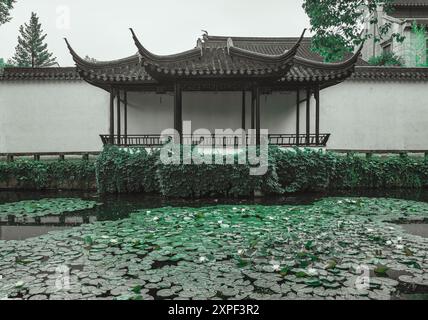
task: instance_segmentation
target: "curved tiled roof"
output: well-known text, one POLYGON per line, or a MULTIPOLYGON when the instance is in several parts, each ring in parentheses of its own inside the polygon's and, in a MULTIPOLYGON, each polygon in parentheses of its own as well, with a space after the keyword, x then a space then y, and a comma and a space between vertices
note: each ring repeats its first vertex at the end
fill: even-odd
POLYGON ((141 43, 132 29, 131 30, 135 44, 139 51, 142 64, 146 68, 147 72, 157 79, 174 78, 225 78, 238 77, 255 78, 278 77, 287 73, 293 64, 293 60, 303 36, 288 50, 284 50, 277 54, 269 54, 248 50, 235 46, 232 38, 228 38, 219 46, 214 47, 209 45, 209 39, 206 38, 197 40, 197 46, 193 49, 179 54, 164 56, 155 55, 147 50, 141 43))
MULTIPOLYGON (((385 67, 369 66, 356 66, 354 73, 348 78, 351 80, 374 81, 428 81, 428 68, 385 67)), ((39 81, 48 80, 58 80, 62 81, 77 80, 83 80, 79 74, 78 70, 74 67, 52 68, 5 68, 3 74, 0 74, 0 80, 20 81, 33 80, 39 81)), ((304 78, 308 79, 315 79, 316 73, 296 64, 290 71, 289 77, 294 78, 289 80, 299 81, 304 78)), ((123 70, 122 73, 129 81, 137 78, 136 73, 138 71, 125 67, 124 70, 128 70, 127 75, 123 70)), ((92 74, 92 79, 104 79, 109 77, 101 72, 97 74, 92 74)), ((111 80, 118 79, 110 76, 111 80)), ((136 70, 140 68, 137 63, 136 70)))
POLYGON ((323 63, 321 57, 310 50, 310 38, 304 38, 304 32, 300 38, 265 38, 243 37, 206 36, 198 40, 195 48, 185 52, 177 54, 162 56, 151 53, 141 43, 131 28, 132 36, 140 54, 125 59, 106 62, 90 62, 83 59, 75 52, 67 41, 67 44, 81 76, 89 82, 107 82, 111 83, 122 82, 170 82, 177 78, 182 79, 225 79, 229 78, 240 79, 268 79, 275 82, 307 82, 342 81, 351 74, 355 65, 363 62, 359 58, 360 51, 353 55, 349 55, 347 60, 337 63, 323 63))

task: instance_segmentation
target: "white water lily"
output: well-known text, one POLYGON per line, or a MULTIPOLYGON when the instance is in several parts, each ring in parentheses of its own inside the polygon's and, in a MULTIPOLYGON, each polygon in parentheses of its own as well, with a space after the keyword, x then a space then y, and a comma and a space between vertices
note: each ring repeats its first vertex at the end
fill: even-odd
POLYGON ((308 274, 312 276, 318 275, 318 271, 317 270, 313 268, 309 268, 308 270, 308 274))
POLYGON ((388 245, 392 245, 394 243, 391 241, 387 241, 386 244, 388 245))
POLYGON ((243 255, 245 252, 245 250, 241 249, 239 250, 238 251, 238 255, 243 255))
POLYGON ((277 264, 273 264, 275 265, 272 265, 273 270, 276 272, 281 270, 281 266, 277 264))
POLYGON ((218 224, 221 224, 219 225, 223 224, 223 222, 221 219, 219 222, 218 220, 218 224))
POLYGON ((204 257, 200 257, 199 260, 199 262, 203 263, 208 261, 208 258, 204 257))
POLYGON ((154 216, 153 221, 158 221, 159 219, 159 217, 155 217, 154 216))

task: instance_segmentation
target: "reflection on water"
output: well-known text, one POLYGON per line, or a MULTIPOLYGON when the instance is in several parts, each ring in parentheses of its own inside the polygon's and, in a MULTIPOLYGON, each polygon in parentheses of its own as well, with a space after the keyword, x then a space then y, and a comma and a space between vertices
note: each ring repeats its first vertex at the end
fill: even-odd
POLYGON ((428 238, 428 224, 424 223, 420 223, 422 224, 404 224, 400 226, 409 233, 417 236, 428 238))
POLYGON ((4 225, 0 227, 0 240, 24 240, 30 238, 37 237, 48 233, 54 231, 60 231, 68 228, 66 227, 42 226, 12 226, 4 225))
MULTIPOLYGON (((428 202, 428 190, 400 190, 378 191, 369 190, 326 193, 314 193, 300 194, 277 197, 271 197, 252 199, 200 199, 196 200, 168 199, 157 196, 136 194, 126 195, 99 196, 95 193, 79 192, 0 192, 0 204, 28 200, 37 200, 45 198, 59 198, 76 197, 88 200, 94 200, 104 204, 90 210, 69 214, 37 218, 16 218, 12 217, 0 218, 0 240, 22 240, 59 230, 97 221, 116 220, 126 218, 131 213, 139 209, 146 209, 170 206, 181 207, 185 206, 192 207, 210 206, 223 204, 238 205, 249 205, 253 204, 276 205, 284 204, 293 205, 311 204, 321 198, 334 196, 347 197, 385 197, 428 202)), ((406 225, 410 233, 417 232, 424 236, 428 236, 428 225, 420 225, 416 226, 406 225)))

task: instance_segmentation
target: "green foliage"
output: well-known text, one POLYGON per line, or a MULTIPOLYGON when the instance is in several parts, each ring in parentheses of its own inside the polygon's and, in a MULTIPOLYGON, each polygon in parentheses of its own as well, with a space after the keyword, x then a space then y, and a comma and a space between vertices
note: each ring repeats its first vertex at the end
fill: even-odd
POLYGON ((402 58, 398 56, 391 52, 385 52, 378 56, 371 57, 368 61, 369 65, 380 66, 403 66, 404 63, 402 58))
POLYGON ((54 65, 56 62, 56 58, 49 51, 45 42, 44 44, 47 35, 43 33, 38 17, 33 11, 29 24, 21 25, 19 30, 20 34, 18 37, 18 43, 15 54, 12 60, 18 67, 48 67, 54 65))
POLYGON ((96 180, 99 193, 123 193, 144 192, 148 193, 159 192, 156 174, 157 161, 159 157, 159 153, 155 152, 149 155, 144 148, 140 149, 133 149, 129 152, 114 146, 107 146, 98 158, 96 162, 96 180))
POLYGON ((159 193, 164 196, 185 198, 194 197, 244 197, 253 195, 255 190, 259 190, 266 194, 275 194, 345 189, 378 188, 420 188, 428 186, 428 162, 421 159, 412 158, 405 156, 397 156, 385 158, 373 157, 368 159, 357 155, 340 155, 320 150, 287 150, 271 147, 269 151, 269 165, 267 174, 260 176, 251 176, 249 170, 251 166, 237 164, 237 155, 235 155, 235 165, 204 164, 200 165, 170 165, 162 164, 159 160, 159 153, 148 154, 143 150, 132 153, 122 150, 116 147, 107 147, 97 160, 97 180, 98 190, 103 193, 144 192, 159 193))
MULTIPOLYGON (((392 227, 391 221, 404 221, 421 220, 428 217, 428 203, 393 199, 359 198, 327 198, 309 205, 263 205, 204 206, 193 208, 167 207, 137 210, 127 218, 115 221, 101 221, 33 238, 27 241, 0 241, 0 253, 3 275, 0 296, 6 299, 24 299, 41 292, 38 299, 64 298, 62 294, 52 290, 50 281, 36 281, 26 276, 31 269, 32 274, 45 274, 60 262, 68 266, 84 263, 82 267, 73 269, 73 276, 84 282, 97 278, 103 278, 90 290, 93 298, 122 300, 221 299, 251 300, 284 298, 293 299, 323 298, 332 295, 337 299, 393 299, 404 282, 422 288, 426 281, 421 276, 428 268, 426 239, 406 233, 401 227, 392 227), (365 291, 352 288, 354 275, 360 274, 358 267, 367 263, 376 274, 365 291), (407 274, 398 280, 381 278, 389 274, 388 270, 407 274)), ((88 286, 77 286, 72 295, 74 299, 88 299, 88 286)))
POLYGON ((421 159, 415 159, 405 156, 396 156, 385 159, 374 157, 369 159, 356 155, 345 156, 321 151, 305 150, 298 150, 294 151, 283 151, 279 158, 277 158, 279 179, 282 186, 289 192, 322 191, 329 190, 352 189, 359 189, 366 188, 370 189, 399 188, 419 188, 428 186, 428 163, 421 159))
POLYGON ((411 36, 407 44, 407 58, 409 67, 428 67, 428 52, 427 43, 428 39, 426 26, 422 25, 419 25, 415 22, 413 22, 411 36))
MULTIPOLYGON (((250 174, 250 163, 238 165, 238 154, 234 154, 234 164, 226 164, 178 165, 167 165, 159 164, 157 174, 162 195, 172 197, 181 197, 185 198, 192 197, 208 197, 212 196, 235 197, 245 197, 254 195, 254 190, 259 190, 266 194, 281 194, 283 191, 279 183, 276 171, 276 163, 275 158, 271 155, 267 174, 260 176, 250 174)), ((214 154, 212 163, 215 163, 214 154)))
POLYGON ((330 177, 333 171, 337 157, 332 154, 321 151, 304 150, 297 149, 290 151, 281 151, 277 153, 278 172, 280 184, 284 187, 287 192, 316 191, 326 190, 330 184, 330 177))
POLYGON ((93 182, 95 179, 95 168, 93 162, 87 161, 45 161, 23 160, 19 160, 12 162, 0 162, 0 184, 9 185, 7 184, 15 185, 19 188, 38 190, 49 189, 60 189, 63 187, 79 189, 85 188, 89 189, 93 187, 93 182))
POLYGON ((10 61, 6 62, 4 62, 6 61, 2 58, 0 58, 0 71, 6 67, 12 67, 13 65, 8 62, 10 61))
POLYGON ((81 211, 94 208, 98 204, 94 201, 89 201, 76 198, 55 198, 51 199, 31 200, 0 205, 0 217, 12 215, 16 217, 38 217, 54 215, 59 215, 66 213, 81 211))
POLYGON ((165 165, 160 162, 160 152, 147 153, 144 149, 134 151, 133 153, 113 146, 105 148, 96 163, 96 170, 98 190, 102 193, 120 193, 133 192, 160 193, 165 196, 186 198, 191 197, 218 196, 250 196, 257 188, 271 194, 282 190, 277 182, 274 160, 270 161, 271 165, 268 175, 262 177, 250 176, 249 171, 250 167, 246 165, 165 165))
POLYGON ((10 12, 13 8, 13 6, 16 1, 17 0, 0 0, 0 26, 5 23, 11 21, 10 12))
POLYGON ((207 165, 168 165, 160 163, 160 151, 149 153, 142 149, 129 151, 112 146, 106 147, 95 163, 88 161, 44 161, 20 160, 13 162, 0 162, 0 186, 14 185, 18 188, 35 190, 68 188, 69 189, 90 189, 95 187, 94 180, 100 193, 129 193, 140 192, 160 194, 164 196, 188 198, 193 197, 251 197, 256 189, 266 194, 274 194, 336 190, 410 188, 419 188, 428 187, 428 161, 421 158, 414 158, 402 155, 384 158, 378 157, 367 158, 357 155, 340 155, 320 150, 287 150, 271 147, 269 151, 269 166, 266 174, 261 176, 251 176, 249 163, 243 165, 237 164, 235 155, 235 165, 221 165, 217 164, 207 165))
POLYGON ((400 188, 419 188, 428 186, 428 162, 421 160, 413 159, 409 157, 399 156, 392 157, 385 159, 375 157, 368 159, 360 157, 356 155, 352 155, 345 157, 341 157, 337 162, 334 170, 331 175, 331 180, 330 189, 355 189, 362 188, 377 189, 400 188))
MULTIPOLYGON (((382 5, 386 12, 393 10, 393 0, 326 0, 322 1, 316 0, 305 0, 303 6, 310 19, 311 25, 311 30, 315 33, 313 37, 313 49, 324 57, 326 61, 331 62, 342 60, 345 54, 353 51, 356 45, 359 45, 369 38, 379 41, 389 34, 392 25, 389 23, 379 26, 376 14, 378 7, 382 5), (377 34, 363 33, 361 27, 367 23, 376 26, 377 34)), ((398 34, 392 34, 392 38, 400 42, 404 41, 404 38, 398 34)))

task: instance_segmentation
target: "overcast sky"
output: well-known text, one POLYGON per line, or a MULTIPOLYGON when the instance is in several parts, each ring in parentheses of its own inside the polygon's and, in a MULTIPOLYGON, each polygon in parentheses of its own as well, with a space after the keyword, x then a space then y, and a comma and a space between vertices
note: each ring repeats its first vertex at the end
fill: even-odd
POLYGON ((151 0, 18 0, 12 14, 14 20, 0 27, 0 56, 6 60, 13 55, 17 40, 19 26, 29 20, 32 10, 39 15, 44 30, 48 35, 47 40, 49 48, 57 58, 61 66, 71 66, 73 63, 62 39, 67 37, 76 51, 82 56, 88 55, 99 60, 121 59, 136 52, 128 27, 134 28, 144 45, 151 51, 158 54, 170 54, 190 49, 195 46, 197 38, 202 34, 201 29, 207 30, 211 35, 260 36, 299 36, 303 29, 309 26, 309 21, 302 7, 302 0, 151 0))

